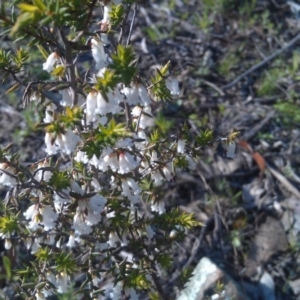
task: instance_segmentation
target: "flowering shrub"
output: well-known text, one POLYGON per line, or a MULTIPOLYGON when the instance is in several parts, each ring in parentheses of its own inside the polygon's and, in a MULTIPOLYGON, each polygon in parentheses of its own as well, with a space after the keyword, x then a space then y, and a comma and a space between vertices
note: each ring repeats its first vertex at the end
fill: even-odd
POLYGON ((155 120, 155 107, 158 102, 171 101, 173 95, 179 95, 179 87, 175 74, 169 70, 169 63, 159 68, 149 82, 138 73, 138 62, 133 50, 125 41, 124 34, 130 40, 131 29, 126 31, 129 27, 130 12, 137 9, 134 1, 72 1, 34 0, 25 2, 19 1, 2 5, 0 18, 2 27, 14 38, 28 41, 28 49, 17 49, 15 53, 0 50, 0 69, 14 83, 7 93, 22 89, 24 106, 29 103, 45 108, 45 116, 39 127, 45 131, 45 158, 28 167, 21 163, 17 154, 11 153, 9 146, 0 150, 0 184, 7 187, 5 206, 0 218, 0 235, 5 241, 5 249, 13 249, 16 256, 26 249, 34 256, 30 261, 18 261, 14 282, 17 294, 28 299, 44 299, 54 294, 62 294, 72 291, 82 299, 103 299, 104 295, 113 299, 138 299, 138 295, 148 293, 154 300, 162 289, 156 267, 167 268, 172 264, 168 252, 172 244, 183 237, 187 229, 197 225, 192 216, 173 208, 167 210, 161 196, 167 182, 172 180, 179 169, 194 169, 196 165, 195 159, 201 146, 206 145, 212 140, 212 133, 207 131, 196 137, 191 135, 186 125, 171 134, 168 123, 162 116, 155 120), (30 49, 37 47, 45 58, 42 69, 50 74, 50 80, 44 81, 26 75, 26 62, 30 57, 30 49), (103 8, 103 19, 96 25, 94 11, 103 8), (90 52, 93 58, 88 71, 82 63, 90 52), (11 7, 20 11, 17 19, 11 7))

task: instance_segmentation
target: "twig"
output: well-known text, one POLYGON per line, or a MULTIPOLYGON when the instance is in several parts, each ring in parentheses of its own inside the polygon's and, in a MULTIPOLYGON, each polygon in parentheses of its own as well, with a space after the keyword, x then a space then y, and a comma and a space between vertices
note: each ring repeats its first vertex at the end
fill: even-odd
POLYGON ((72 56, 72 49, 69 41, 65 35, 63 31, 64 30, 58 29, 58 32, 63 43, 65 47, 64 52, 66 62, 67 70, 68 68, 69 81, 71 82, 72 98, 72 107, 78 104, 78 96, 76 92, 76 79, 73 61, 72 56))
POLYGON ((223 90, 229 89, 230 88, 234 86, 242 79, 256 70, 260 68, 272 60, 285 51, 296 43, 300 38, 300 33, 297 34, 292 40, 283 47, 280 49, 279 49, 269 56, 264 59, 264 60, 253 66, 249 69, 240 75, 230 83, 220 88, 223 90))
POLYGON ((225 93, 219 88, 214 84, 210 82, 203 79, 202 78, 202 82, 207 85, 214 89, 216 91, 221 95, 219 96, 225 96, 225 93))
POLYGON ((248 131, 243 135, 243 139, 247 141, 248 140, 255 136, 258 131, 266 124, 268 123, 271 118, 275 115, 275 111, 273 110, 271 111, 270 111, 262 121, 248 131))
POLYGON ((298 189, 293 185, 290 183, 288 179, 279 172, 272 167, 271 166, 271 165, 267 163, 267 167, 268 169, 275 178, 284 185, 286 189, 296 197, 299 199, 300 197, 300 193, 298 189))
POLYGON ((89 10, 83 26, 83 30, 79 32, 79 33, 72 41, 72 42, 76 42, 79 41, 79 40, 84 34, 91 18, 92 17, 92 13, 97 1, 98 0, 93 0, 93 1, 89 7, 89 10))
POLYGON ((127 18, 128 18, 131 7, 131 4, 128 4, 127 7, 124 18, 123 19, 120 25, 120 32, 117 42, 119 44, 121 44, 125 29, 127 18))
POLYGON ((137 4, 135 4, 134 9, 133 15, 130 27, 129 33, 127 38, 126 47, 129 45, 130 39, 132 34, 133 26, 135 20, 137 9, 137 4))

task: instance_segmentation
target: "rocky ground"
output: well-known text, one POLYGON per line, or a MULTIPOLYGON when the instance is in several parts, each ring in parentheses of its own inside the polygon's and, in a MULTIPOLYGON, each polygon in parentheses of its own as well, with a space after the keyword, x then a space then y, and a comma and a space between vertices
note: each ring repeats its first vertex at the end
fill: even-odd
MULTIPOLYGON (((186 120, 193 131, 198 134, 208 128, 213 129, 215 139, 226 137, 234 128, 240 132, 237 153, 234 159, 227 159, 220 144, 204 148, 196 172, 177 174, 176 181, 168 185, 164 198, 168 207, 178 206, 182 211, 192 212, 206 226, 192 230, 182 243, 171 249, 174 262, 173 267, 166 273, 161 275, 165 299, 176 299, 186 280, 194 269, 195 279, 204 265, 208 275, 193 286, 202 286, 196 299, 231 299, 236 299, 269 300, 300 299, 300 243, 299 239, 300 223, 300 109, 299 105, 300 21, 297 3, 278 0, 263 1, 213 0, 192 1, 176 0, 153 1, 138 6, 131 40, 140 58, 140 67, 145 76, 149 75, 148 70, 171 60, 172 69, 180 82, 181 94, 164 108, 158 107, 169 119, 180 125, 186 120)), ((0 102, 0 144, 4 146, 13 141, 15 149, 19 149, 24 160, 29 163, 43 157, 43 136, 41 132, 31 133, 26 130, 28 124, 33 124, 38 115, 34 108, 24 113, 20 99, 2 96, 0 102)))

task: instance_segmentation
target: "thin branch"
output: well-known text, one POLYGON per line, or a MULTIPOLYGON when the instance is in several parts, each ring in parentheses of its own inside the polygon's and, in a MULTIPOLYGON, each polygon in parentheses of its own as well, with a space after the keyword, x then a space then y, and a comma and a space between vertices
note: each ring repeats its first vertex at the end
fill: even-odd
POLYGON ((130 27, 129 33, 127 38, 126 47, 129 45, 130 40, 132 33, 134 23, 136 15, 137 9, 137 5, 135 2, 133 16, 130 27))
POLYGON ((93 1, 89 7, 89 10, 83 26, 83 30, 79 32, 79 33, 71 42, 71 43, 73 42, 77 42, 84 34, 86 30, 92 16, 92 13, 97 2, 97 0, 93 0, 93 1))
POLYGON ((119 44, 123 41, 122 40, 124 34, 127 18, 128 18, 131 7, 131 4, 127 5, 127 7, 124 18, 123 19, 121 24, 120 25, 120 35, 119 35, 117 43, 119 44))
POLYGON ((63 43, 65 47, 65 51, 64 52, 66 61, 66 65, 68 69, 68 73, 69 81, 71 82, 72 96, 72 106, 73 106, 77 105, 78 101, 78 96, 76 92, 76 79, 73 61, 72 56, 72 49, 69 41, 65 35, 63 31, 64 30, 58 29, 58 32, 63 43))

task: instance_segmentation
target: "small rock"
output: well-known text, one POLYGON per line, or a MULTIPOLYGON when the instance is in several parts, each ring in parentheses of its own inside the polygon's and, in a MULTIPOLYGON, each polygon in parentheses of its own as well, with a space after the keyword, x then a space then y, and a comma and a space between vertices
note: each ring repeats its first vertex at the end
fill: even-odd
POLYGON ((259 282, 259 284, 261 292, 261 299, 264 300, 276 300, 275 293, 275 284, 270 274, 265 271, 259 282))
POLYGON ((188 282, 185 287, 181 292, 177 300, 201 300, 205 298, 203 297, 209 296, 214 298, 218 295, 215 290, 216 284, 221 285, 224 287, 221 293, 221 299, 249 300, 249 299, 240 289, 236 282, 207 257, 203 257, 200 261, 194 270, 193 275, 188 282))

